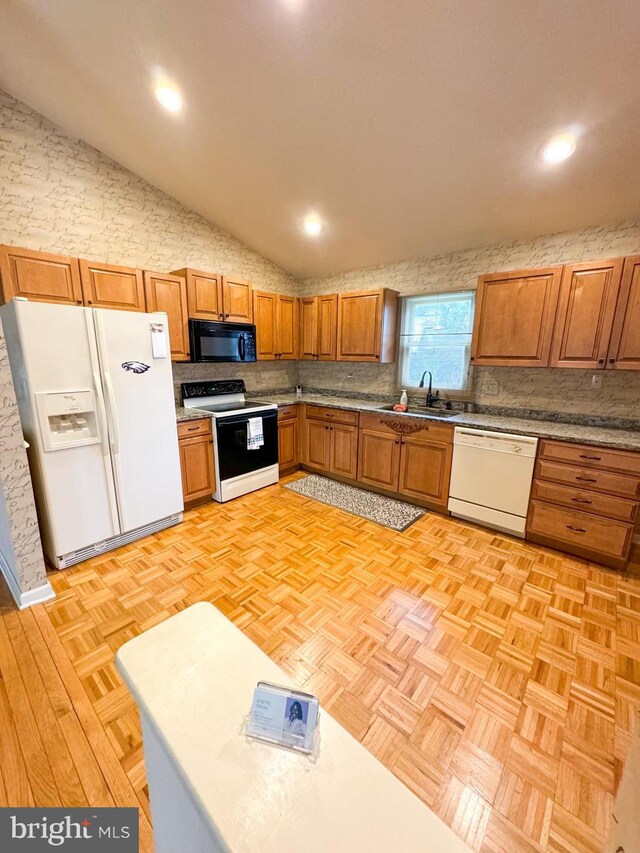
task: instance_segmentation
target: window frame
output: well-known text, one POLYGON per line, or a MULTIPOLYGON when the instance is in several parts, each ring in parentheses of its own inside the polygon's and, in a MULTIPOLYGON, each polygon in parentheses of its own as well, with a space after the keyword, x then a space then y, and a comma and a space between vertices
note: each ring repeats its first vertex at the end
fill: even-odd
POLYGON ((398 389, 405 389, 410 396, 426 391, 417 385, 408 384, 403 378, 403 373, 405 368, 406 350, 404 344, 406 320, 411 301, 423 299, 465 294, 471 297, 473 314, 472 315, 469 345, 467 355, 466 383, 464 388, 460 389, 445 388, 434 384, 434 391, 439 390, 441 395, 448 399, 466 401, 473 401, 473 366, 470 361, 471 351, 471 338, 473 334, 477 290, 470 288, 463 288, 402 295, 401 302, 398 353, 398 366, 397 377, 398 389))

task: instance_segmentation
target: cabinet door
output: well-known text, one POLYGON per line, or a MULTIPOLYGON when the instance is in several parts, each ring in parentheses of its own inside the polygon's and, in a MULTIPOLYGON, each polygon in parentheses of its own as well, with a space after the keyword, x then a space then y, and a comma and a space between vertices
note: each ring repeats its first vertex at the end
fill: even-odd
POLYGON ((305 419, 305 464, 316 469, 326 471, 330 469, 330 426, 324 422, 311 419, 305 419))
POLYGON ((229 276, 222 276, 222 283, 224 320, 229 322, 248 323, 253 323, 253 310, 252 287, 251 282, 233 277, 229 276))
POLYGON ((558 301, 562 267, 487 275, 479 277, 474 322, 471 362, 475 365, 546 367, 549 362, 553 329, 558 301))
POLYGON ((142 271, 134 268, 89 262, 84 260, 79 260, 80 267, 82 290, 85 304, 97 308, 106 308, 145 312, 145 301, 143 277, 142 271))
POLYGON ((2 288, 2 301, 6 303, 16 296, 29 298, 29 300, 68 304, 82 304, 83 300, 78 260, 74 258, 22 249, 2 244, 0 248, 0 272, 2 288))
POLYGON ((625 258, 619 297, 614 320, 611 343, 608 355, 608 367, 621 370, 640 370, 640 255, 625 258))
POLYGON ((212 495, 215 490, 215 477, 213 463, 212 439, 209 435, 205 437, 197 437, 189 439, 181 439, 179 443, 180 459, 182 479, 183 497, 185 504, 196 499, 212 495))
POLYGON ((331 448, 330 471, 335 474, 352 479, 357 479, 358 431, 357 426, 352 426, 337 424, 332 424, 330 429, 331 439, 331 448))
POLYGON ((318 297, 302 297, 300 300, 300 323, 299 346, 299 356, 301 360, 312 360, 317 358, 318 352, 318 297))
POLYGON ((253 295, 254 307, 254 321, 256 326, 257 360, 272 360, 276 358, 277 347, 276 338, 276 294, 267 292, 254 291, 253 295))
POLYGON ((292 296, 282 295, 276 295, 276 331, 277 355, 278 359, 291 360, 296 360, 298 356, 298 299, 292 296))
POLYGON ((319 296, 317 300, 317 355, 319 360, 336 360, 337 350, 337 326, 338 298, 336 294, 319 296))
POLYGON ((610 341, 623 266, 623 258, 565 266, 563 270, 558 309, 551 353, 550 366, 569 368, 604 368, 610 341))
POLYGON ((399 477, 400 454, 401 448, 400 439, 397 435, 379 432, 367 429, 361 429, 359 436, 358 480, 370 485, 387 490, 398 491, 399 477))
POLYGON ((161 311, 167 312, 172 361, 189 361, 188 311, 187 306, 186 284, 184 279, 176 276, 145 271, 144 276, 146 307, 148 312, 161 311))
POLYGON ((221 276, 212 273, 202 272, 188 268, 172 271, 172 275, 180 276, 186 279, 188 312, 189 318, 207 320, 215 322, 223 321, 222 294, 222 283, 221 276))
POLYGON ((278 422, 279 462, 280 475, 297 466, 299 462, 298 439, 298 419, 294 418, 278 422))
POLYGON ((427 441, 408 436, 402 439, 399 492, 405 496, 414 497, 444 506, 448 503, 449 484, 452 458, 452 445, 447 443, 427 441))
POLYGON ((339 294, 338 302, 337 360, 352 361, 379 361, 381 337, 381 321, 382 317, 381 302, 382 295, 379 291, 339 294))

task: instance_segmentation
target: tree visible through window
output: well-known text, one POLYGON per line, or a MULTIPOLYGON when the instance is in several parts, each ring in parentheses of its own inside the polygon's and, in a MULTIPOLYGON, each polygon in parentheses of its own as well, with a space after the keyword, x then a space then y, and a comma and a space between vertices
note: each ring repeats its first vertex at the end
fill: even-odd
POLYGON ((417 388, 424 370, 430 370, 433 375, 433 388, 445 391, 463 391, 468 388, 469 362, 475 299, 475 291, 465 291, 409 297, 403 298, 403 312, 400 342, 400 381, 403 388, 417 388))

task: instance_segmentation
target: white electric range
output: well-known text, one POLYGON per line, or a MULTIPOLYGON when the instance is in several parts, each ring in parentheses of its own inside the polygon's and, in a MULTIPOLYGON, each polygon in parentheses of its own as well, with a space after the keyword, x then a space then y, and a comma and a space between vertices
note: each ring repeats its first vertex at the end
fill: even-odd
POLYGON ((279 477, 278 456, 277 405, 266 403, 247 403, 245 399, 246 388, 244 380, 215 380, 217 381, 183 383, 181 387, 183 406, 208 412, 213 420, 213 451, 216 485, 216 489, 212 496, 215 501, 224 502, 257 489, 277 483, 279 477), (248 433, 249 417, 262 419, 263 445, 257 448, 249 448, 248 433))

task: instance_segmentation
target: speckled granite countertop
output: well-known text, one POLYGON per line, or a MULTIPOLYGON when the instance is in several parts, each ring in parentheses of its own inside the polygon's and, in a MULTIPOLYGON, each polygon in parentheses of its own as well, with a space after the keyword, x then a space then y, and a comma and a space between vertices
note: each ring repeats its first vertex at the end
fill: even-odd
MULTIPOLYGON (((630 430, 611 427, 528 419, 494 414, 472 413, 459 413, 450 417, 442 418, 432 413, 412 411, 405 413, 392 413, 403 417, 410 416, 423 418, 459 426, 465 426, 502 432, 577 442, 615 448, 640 451, 640 430, 630 430)), ((250 397, 253 401, 275 403, 281 406, 305 403, 365 412, 389 413, 380 401, 316 394, 304 394, 299 399, 293 393, 271 394, 262 394, 258 392, 250 397)))
POLYGON ((189 408, 185 408, 176 404, 176 418, 177 422, 181 422, 186 421, 207 418, 211 418, 211 413, 201 410, 189 408))

